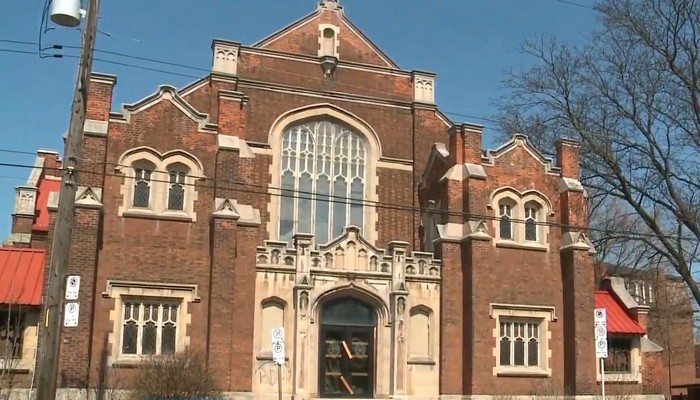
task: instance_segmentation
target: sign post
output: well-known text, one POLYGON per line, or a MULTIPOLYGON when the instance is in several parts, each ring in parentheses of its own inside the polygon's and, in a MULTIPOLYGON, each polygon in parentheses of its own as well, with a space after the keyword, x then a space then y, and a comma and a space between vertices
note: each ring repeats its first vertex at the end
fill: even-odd
POLYGON ((600 364, 601 382, 601 390, 602 400, 605 400, 605 374, 604 361, 608 356, 607 329, 607 323, 606 308, 596 308, 594 311, 594 320, 595 338, 596 356, 598 359, 600 364))
POLYGON ((285 335, 283 327, 273 328, 271 333, 272 341, 272 350, 273 362, 277 364, 277 369, 278 377, 277 375, 278 387, 278 400, 282 400, 282 366, 285 362, 285 335))

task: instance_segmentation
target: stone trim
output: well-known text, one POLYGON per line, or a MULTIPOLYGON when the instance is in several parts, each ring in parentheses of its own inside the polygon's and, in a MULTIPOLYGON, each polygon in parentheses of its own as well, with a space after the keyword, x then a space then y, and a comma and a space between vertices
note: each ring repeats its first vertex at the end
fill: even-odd
POLYGON ((318 27, 319 34, 318 43, 319 44, 318 55, 320 57, 326 56, 335 57, 336 59, 340 59, 339 52, 338 53, 339 43, 340 27, 330 24, 319 24, 318 27), (333 54, 326 54, 324 47, 324 40, 325 38, 324 33, 326 29, 330 29, 334 32, 333 39, 333 43, 334 47, 333 50, 333 54))
POLYGON ((23 244, 30 244, 32 235, 28 233, 11 233, 8 238, 6 242, 12 244, 16 243, 23 244))
POLYGON ((462 164, 456 164, 451 167, 438 181, 443 182, 445 180, 461 181, 472 178, 484 180, 488 177, 482 165, 467 163, 462 164))
POLYGON ((180 96, 177 89, 168 85, 161 85, 156 92, 132 104, 123 104, 120 112, 111 112, 109 122, 122 123, 130 123, 132 114, 140 113, 159 103, 164 100, 169 101, 185 115, 198 124, 200 133, 216 133, 217 130, 216 125, 211 122, 209 114, 202 113, 195 108, 180 96))
POLYGON ((237 75, 237 67, 239 56, 239 51, 241 44, 236 42, 219 39, 214 39, 212 42, 212 72, 230 75, 237 75))
POLYGON ((577 179, 572 178, 562 177, 559 181, 558 185, 560 194, 568 191, 575 192, 582 192, 585 196, 586 192, 581 182, 577 179))
POLYGON ((220 150, 228 150, 239 151, 239 158, 255 158, 255 153, 249 146, 245 140, 237 136, 234 136, 218 134, 217 137, 217 145, 220 150))
POLYGON ((214 211, 212 216, 216 218, 230 219, 237 220, 239 226, 259 226, 261 223, 261 218, 259 210, 250 205, 240 204, 234 199, 220 198, 216 198, 214 204, 214 211))
POLYGON ((117 76, 112 74, 102 73, 96 72, 92 72, 89 79, 91 83, 92 82, 104 84, 111 85, 113 86, 117 84, 117 76))
POLYGON ((469 239, 490 241, 492 237, 488 232, 488 228, 486 222, 482 220, 476 221, 469 221, 462 224, 458 223, 437 224, 438 237, 433 242, 434 244, 440 242, 461 242, 469 239))
POLYGON ((84 135, 89 136, 106 137, 108 133, 109 122, 105 121, 91 120, 86 120, 84 124, 84 135))
POLYGON ((544 194, 536 190, 530 190, 521 192, 514 188, 509 186, 496 189, 491 194, 487 208, 494 211, 495 217, 492 222, 492 226, 494 230, 494 246, 499 247, 517 248, 522 250, 549 251, 549 238, 550 230, 547 221, 548 217, 554 215, 554 210, 550 201, 544 194), (512 238, 503 240, 500 236, 500 203, 504 200, 510 200, 514 205, 511 216, 511 228, 512 238), (526 225, 525 205, 531 202, 536 203, 539 207, 536 223, 537 229, 537 241, 525 241, 526 225))
MULTIPOLYGON (((102 188, 86 186, 79 186, 75 195, 75 207, 100 209, 104 206, 101 201, 102 193, 102 188)), ((60 192, 55 191, 49 193, 47 204, 47 209, 50 211, 57 211, 59 202, 60 192)))
MULTIPOLYGON (((33 187, 37 187, 40 178, 44 169, 45 161, 43 157, 38 156, 35 160, 34 167, 31 172, 30 176, 27 182, 27 186, 33 187)), ((38 153, 41 154, 52 154, 58 155, 58 152, 46 150, 39 150, 38 153)))
POLYGON ((152 148, 143 146, 126 151, 120 158, 115 170, 122 173, 125 177, 119 191, 122 196, 122 202, 118 210, 118 215, 124 217, 138 217, 162 219, 177 220, 196 222, 197 218, 194 205, 198 198, 198 193, 196 189, 196 181, 205 179, 202 163, 194 155, 182 150, 173 150, 162 154, 152 148), (132 206, 133 198, 135 172, 133 164, 143 161, 153 164, 154 170, 151 177, 150 203, 148 208, 136 208, 132 206), (167 210, 169 177, 167 170, 168 166, 179 163, 185 165, 189 170, 185 177, 184 188, 184 210, 167 210))
POLYGON ((551 362, 552 353, 551 344, 551 339, 552 335, 549 323, 557 321, 555 307, 551 306, 544 306, 517 304, 491 303, 489 307, 489 316, 496 321, 493 330, 493 335, 494 345, 493 349, 494 365, 492 372, 494 376, 537 376, 548 377, 552 375, 551 362), (499 323, 501 318, 508 319, 540 320, 540 328, 539 337, 541 338, 539 359, 541 360, 539 367, 505 367, 499 365, 500 345, 499 323))
POLYGON ((596 254, 596 251, 592 243, 588 237, 584 232, 565 232, 562 234, 560 251, 571 249, 575 250, 588 251, 589 254, 596 254))
POLYGON ((287 85, 283 84, 266 82, 250 79, 238 79, 239 89, 244 88, 252 88, 265 91, 269 91, 307 97, 322 99, 326 101, 330 99, 334 99, 368 105, 388 107, 406 110, 411 110, 413 107, 413 103, 405 101, 392 99, 388 99, 380 97, 347 93, 335 91, 324 91, 287 85))
POLYGON ((427 104, 435 104, 435 74, 418 71, 412 71, 413 95, 413 99, 415 102, 427 104))
POLYGON ((23 216, 34 217, 36 212, 36 202, 38 190, 37 186, 18 186, 16 189, 14 215, 23 216))
POLYGON ((113 328, 108 335, 108 344, 110 351, 107 360, 107 365, 131 365, 138 364, 143 357, 136 355, 120 355, 121 333, 123 310, 123 297, 146 298, 150 297, 171 300, 180 300, 178 316, 176 339, 176 349, 181 350, 190 344, 190 338, 188 328, 192 321, 192 317, 189 311, 189 303, 199 302, 200 298, 197 294, 198 286, 191 284, 143 282, 141 281, 129 281, 107 280, 106 288, 101 297, 114 299, 114 305, 108 315, 113 328))
POLYGON ((522 134, 514 134, 510 140, 494 150, 487 150, 485 155, 482 158, 485 163, 490 166, 494 166, 497 160, 501 157, 517 148, 521 147, 531 155, 536 160, 541 164, 546 174, 559 176, 561 173, 561 168, 555 165, 554 161, 551 158, 547 157, 541 152, 531 143, 526 135, 522 134))

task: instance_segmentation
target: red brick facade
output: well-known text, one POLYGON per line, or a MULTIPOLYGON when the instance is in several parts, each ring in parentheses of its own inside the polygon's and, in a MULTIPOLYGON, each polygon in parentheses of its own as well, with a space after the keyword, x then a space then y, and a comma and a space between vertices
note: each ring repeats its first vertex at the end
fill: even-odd
MULTIPOLYGON (((408 362, 408 368, 376 364, 377 374, 393 373, 385 388, 376 375, 374 396, 546 395, 545 389, 578 396, 598 393, 593 337, 594 279, 592 246, 586 236, 586 197, 578 181, 578 146, 562 140, 555 161, 543 157, 523 136, 518 135, 495 151, 482 152, 481 126, 451 123, 434 105, 435 75, 426 72, 401 70, 351 24, 334 1, 326 1, 312 14, 251 47, 225 41, 213 41, 213 73, 181 90, 163 86, 158 92, 117 112, 111 112, 115 77, 96 73, 91 80, 70 270, 82 276, 80 326, 63 330, 59 386, 76 388, 97 384, 110 365, 128 373, 131 363, 119 357, 123 307, 121 301, 147 292, 184 298, 176 343, 206 350, 212 367, 221 373, 221 384, 227 392, 245 393, 258 391, 257 347, 260 325, 261 276, 260 248, 280 239, 280 155, 282 121, 324 118, 355 123, 353 128, 363 133, 373 160, 368 165, 365 200, 376 204, 365 208, 363 236, 368 249, 393 249, 394 263, 402 262, 399 241, 406 242, 408 257, 429 257, 422 252, 432 252, 440 262, 440 282, 394 274, 391 299, 403 299, 405 286, 438 287, 433 311, 438 352, 427 351, 433 359, 408 362), (164 165, 172 158, 189 169, 182 212, 130 210, 138 164, 124 164, 138 156, 155 165, 164 165), (533 320, 542 322, 523 338, 540 344, 529 351, 531 368, 499 366, 499 358, 518 360, 516 344, 503 356, 503 329, 514 329, 533 320), (504 203, 512 212, 511 239, 504 236, 499 220, 504 203), (435 387, 415 381, 416 371, 440 378, 435 387)), ((284 393, 299 398, 321 397, 315 380, 293 370, 295 380, 284 393)), ((343 273, 343 286, 363 288, 378 284, 343 273)), ((403 318, 386 323, 403 344, 403 318)), ((53 228, 57 195, 47 199, 52 216, 48 232, 53 228)), ((303 246, 299 240, 295 252, 281 253, 301 259, 303 246)), ((150 205, 166 193, 151 189, 150 205)), ((14 232, 26 232, 25 224, 16 218, 14 232)), ((298 303, 303 296, 294 299, 294 310, 305 308, 298 303)), ((281 292, 262 295, 286 299, 281 292)), ((388 313, 402 313, 387 303, 388 313)), ((305 282, 293 288, 303 293, 305 282)))

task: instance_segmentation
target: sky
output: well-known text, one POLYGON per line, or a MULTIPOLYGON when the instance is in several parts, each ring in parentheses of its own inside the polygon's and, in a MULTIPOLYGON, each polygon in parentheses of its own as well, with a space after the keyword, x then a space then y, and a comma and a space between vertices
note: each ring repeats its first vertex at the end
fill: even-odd
MULTIPOLYGON (((492 139, 497 130, 490 120, 496 112, 494 101, 507 94, 500 85, 509 71, 527 68, 534 60, 520 52, 519 48, 526 39, 538 40, 544 36, 554 36, 570 44, 582 44, 597 24, 592 0, 340 0, 346 15, 403 69, 430 71, 437 74, 436 96, 439 107, 455 122, 471 122, 485 125, 484 142, 486 147, 498 147, 492 139)), ((135 102, 151 94, 163 83, 181 87, 205 74, 211 65, 211 41, 215 38, 228 39, 250 45, 314 10, 317 0, 270 0, 266 1, 220 0, 120 0, 101 2, 94 71, 118 75, 112 109, 119 110, 122 104, 135 102), (109 52, 132 56, 127 58, 109 52)), ((44 0, 5 1, 4 21, 0 26, 0 112, 1 119, 0 177, 0 241, 9 235, 16 186, 26 183, 37 149, 63 150, 63 135, 67 130, 77 70, 81 31, 47 24, 48 30, 40 29, 44 0), (41 49, 62 44, 63 50, 45 50, 44 54, 64 54, 64 58, 40 57, 37 53, 41 35, 41 49)))

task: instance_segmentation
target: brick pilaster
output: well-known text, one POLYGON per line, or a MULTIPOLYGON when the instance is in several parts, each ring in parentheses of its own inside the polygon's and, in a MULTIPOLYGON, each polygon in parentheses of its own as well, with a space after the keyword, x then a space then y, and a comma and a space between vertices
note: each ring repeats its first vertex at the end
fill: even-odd
POLYGON ((570 394, 583 395, 592 394, 596 386, 596 363, 593 330, 593 310, 595 306, 595 292, 596 286, 594 273, 593 250, 589 242, 578 242, 582 229, 588 225, 585 195, 582 191, 566 190, 561 193, 560 201, 564 238, 560 254, 562 272, 564 345, 564 380, 565 388, 570 394))
MULTIPOLYGON (((464 328, 465 309, 464 298, 464 291, 462 227, 465 220, 462 215, 464 208, 464 182, 461 172, 462 164, 458 163, 447 173, 444 188, 445 192, 442 198, 446 199, 443 208, 451 214, 447 217, 445 229, 438 245, 443 263, 442 269, 441 306, 440 377, 440 395, 459 395, 464 393, 464 367, 469 361, 465 359, 465 349, 467 345, 464 328)), ((460 135, 457 133, 452 136, 460 135)))
POLYGON ((233 345, 231 332, 234 328, 235 322, 239 320, 234 304, 234 294, 233 290, 236 265, 237 233, 237 218, 213 215, 211 225, 211 265, 210 275, 208 347, 209 361, 210 368, 218 373, 219 384, 226 390, 230 390, 233 377, 240 368, 239 361, 232 356, 233 345))
POLYGON ((80 275, 79 308, 79 319, 77 327, 66 327, 62 328, 59 364, 59 387, 84 388, 90 383, 90 375, 91 361, 93 308, 95 291, 93 286, 97 267, 98 244, 100 235, 101 223, 101 208, 86 207, 76 204, 75 218, 71 243, 70 260, 68 275, 80 275))
POLYGON ((233 278, 233 283, 230 290, 233 294, 233 308, 236 314, 236 323, 230 332, 231 342, 231 357, 235 366, 230 383, 230 391, 245 392, 252 391, 253 360, 251 356, 254 350, 254 326, 256 305, 255 300, 255 282, 256 278, 255 265, 256 249, 259 242, 260 229, 256 226, 243 226, 239 224, 236 234, 236 248, 228 251, 235 251, 236 255, 233 278))
POLYGON ((462 243, 442 240, 439 244, 442 257, 442 275, 440 313, 440 371, 439 394, 444 395, 463 395, 464 376, 463 372, 465 364, 470 361, 464 359, 464 350, 466 341, 463 323, 464 317, 464 287, 462 265, 462 243))

